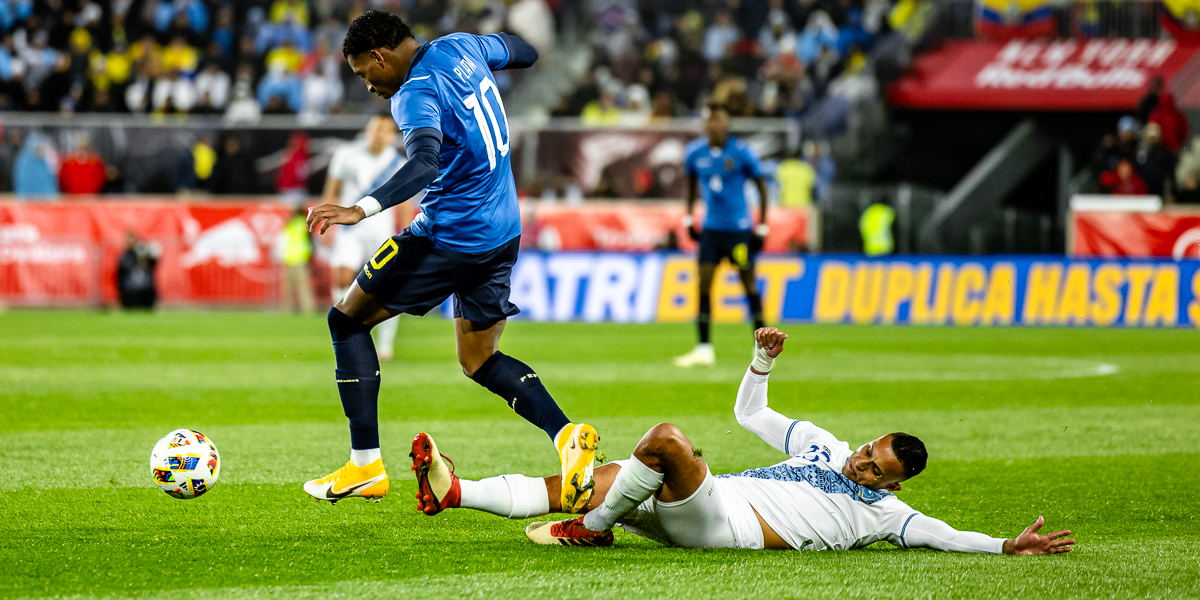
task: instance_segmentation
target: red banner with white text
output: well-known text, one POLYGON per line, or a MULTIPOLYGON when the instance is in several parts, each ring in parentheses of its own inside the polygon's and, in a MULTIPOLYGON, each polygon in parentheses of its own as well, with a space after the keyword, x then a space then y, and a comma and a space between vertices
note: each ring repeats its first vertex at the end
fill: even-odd
POLYGON ((1200 210, 1185 212, 1162 212, 1158 213, 1077 211, 1072 214, 1072 239, 1070 251, 1074 256, 1137 257, 1172 258, 1179 260, 1200 258, 1200 210))
POLYGON ((1185 88, 1190 84, 1192 68, 1185 69, 1200 47, 1197 43, 1162 39, 1097 39, 1013 40, 1006 43, 968 41, 950 42, 916 57, 907 73, 889 89, 888 101, 896 106, 926 109, 1070 110, 1126 110, 1135 108, 1152 79, 1159 75, 1169 82, 1180 74, 1185 88))
POLYGON ((156 278, 160 301, 165 304, 196 303, 258 305, 275 302, 279 274, 271 254, 291 208, 281 203, 255 202, 111 201, 85 201, 77 202, 37 203, 0 202, 0 301, 21 304, 111 304, 117 302, 116 267, 130 233, 159 251, 156 278))
MULTIPOLYGON (((292 209, 282 202, 260 201, 122 200, 55 201, 51 203, 0 201, 0 303, 23 305, 111 305, 117 302, 116 267, 130 233, 160 252, 155 276, 161 304, 169 305, 277 306, 281 268, 273 252, 292 209)), ((596 201, 573 206, 532 202, 524 203, 524 246, 553 250, 645 251, 655 249, 695 249, 682 224, 683 202, 661 203, 596 201)), ((763 248, 771 253, 815 248, 816 214, 808 209, 772 209, 769 214, 770 233, 763 248)))

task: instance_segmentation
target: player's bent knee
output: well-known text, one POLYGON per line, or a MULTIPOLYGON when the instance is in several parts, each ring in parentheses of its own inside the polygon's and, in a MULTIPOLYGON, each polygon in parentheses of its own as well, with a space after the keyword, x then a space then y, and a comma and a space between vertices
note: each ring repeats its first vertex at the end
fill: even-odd
POLYGON ((339 310, 338 305, 332 306, 327 315, 327 320, 330 331, 335 341, 343 337, 356 333, 369 332, 370 328, 339 310))
POLYGON ((459 363, 465 376, 473 379, 475 374, 482 366, 495 352, 494 351, 486 355, 479 355, 471 353, 460 353, 458 357, 459 363))
POLYGON ((690 458, 690 442, 680 429, 671 423, 660 423, 649 430, 639 442, 635 450, 634 454, 640 457, 653 457, 665 459, 684 458, 690 458))

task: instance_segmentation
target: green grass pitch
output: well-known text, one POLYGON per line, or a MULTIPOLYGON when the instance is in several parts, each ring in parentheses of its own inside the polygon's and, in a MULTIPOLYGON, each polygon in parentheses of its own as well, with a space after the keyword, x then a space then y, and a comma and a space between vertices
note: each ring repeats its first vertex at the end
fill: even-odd
MULTIPOLYGON (((383 449, 394 487, 382 504, 348 501, 332 506, 306 498, 299 484, 344 464, 349 439, 333 381, 333 357, 324 319, 248 313, 116 314, 18 311, 0 314, 0 596, 8 597, 317 598, 344 597, 631 598, 1200 597, 1200 502, 1195 491, 1200 454, 1200 332, 1190 331, 789 326, 791 338, 771 377, 770 404, 788 416, 810 419, 855 445, 891 430, 905 430, 927 440, 930 466, 900 494, 910 505, 959 527, 1011 538, 1042 513, 1049 529, 1071 528, 1078 542, 1074 553, 1045 557, 955 555, 877 545, 863 551, 816 553, 668 549, 619 531, 614 549, 535 547, 522 537, 525 523, 462 510, 428 518, 416 511, 406 446, 417 431, 429 431, 465 477, 556 472, 556 456, 547 438, 458 371, 450 322, 432 318, 402 321, 395 362, 384 365, 381 410, 383 449), (186 502, 168 498, 151 481, 147 460, 154 441, 178 426, 209 434, 223 454, 222 480, 206 496, 186 502)), ((501 348, 533 365, 569 416, 597 425, 608 458, 625 458, 646 428, 665 420, 682 426, 717 473, 767 465, 783 457, 737 425, 731 411, 737 384, 750 356, 749 327, 715 327, 718 367, 688 372, 671 367, 669 358, 690 349, 694 333, 688 325, 597 325, 512 322, 501 348)))

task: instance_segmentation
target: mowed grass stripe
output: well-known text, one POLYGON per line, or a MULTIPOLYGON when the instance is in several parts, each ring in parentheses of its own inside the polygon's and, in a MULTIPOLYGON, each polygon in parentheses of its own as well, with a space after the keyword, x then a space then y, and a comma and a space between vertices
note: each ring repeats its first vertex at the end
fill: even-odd
MULTIPOLYGON (((751 599, 816 598, 876 599, 1013 597, 1128 598, 1144 597, 1195 598, 1198 590, 1188 584, 1188 567, 1157 559, 1163 552, 1162 544, 1111 544, 1093 548, 1094 553, 1129 559, 1112 568, 1100 568, 1079 561, 1063 560, 1038 564, 1038 577, 1031 577, 1018 557, 941 556, 915 570, 907 553, 874 552, 838 553, 834 556, 768 556, 758 560, 743 560, 744 553, 703 552, 716 560, 695 561, 700 551, 672 550, 653 551, 672 560, 670 567, 644 565, 640 555, 621 556, 628 564, 612 568, 570 568, 550 574, 533 572, 517 564, 506 572, 381 579, 382 573, 366 575, 362 579, 310 585, 251 585, 240 587, 183 589, 115 596, 70 595, 56 597, 65 600, 117 597, 151 600, 263 599, 396 598, 493 598, 499 592, 525 598, 627 598, 648 597, 693 598, 734 597, 751 599)), ((598 562, 594 554, 579 556, 576 562, 598 562)), ((552 549, 547 551, 584 553, 590 550, 552 549)), ((269 570, 260 574, 264 582, 271 581, 269 570)))
MULTIPOLYGON (((0 366, 0 380, 11 393, 82 392, 172 390, 187 384, 191 389, 236 391, 265 388, 329 388, 332 360, 297 361, 283 357, 278 369, 262 363, 233 362, 128 364, 106 366, 103 370, 87 364, 29 367, 0 366)), ((774 374, 773 380, 786 382, 995 381, 1070 379, 1112 375, 1122 370, 1118 363, 1066 357, 1036 357, 970 354, 856 353, 835 351, 819 355, 789 355, 787 363, 774 374)), ((573 383, 726 383, 740 378, 749 360, 730 359, 713 368, 675 369, 665 359, 660 363, 593 362, 585 363, 541 362, 537 369, 548 376, 573 383)), ((383 365, 382 376, 401 378, 405 385, 457 384, 465 388, 476 384, 462 375, 460 365, 449 360, 431 364, 397 362, 383 365)))
MULTIPOLYGON (((1142 456, 1189 449, 1200 436, 1200 405, 1146 405, 1127 407, 987 409, 964 411, 890 411, 837 413, 785 411, 789 415, 815 422, 856 446, 887 432, 904 430, 921 436, 929 447, 934 468, 939 462, 1044 458, 1142 456)), ((149 486, 148 451, 166 431, 161 428, 141 428, 22 432, 0 435, 0 490, 149 486), (76 462, 80 449, 87 449, 88 469, 79 469, 76 462)), ((407 444, 415 434, 423 430, 435 436, 443 453, 455 459, 463 476, 483 476, 514 472, 536 474, 556 472, 558 459, 544 435, 512 414, 498 420, 452 421, 386 421, 380 425, 386 463, 394 479, 408 477, 407 444)), ((348 436, 346 428, 335 424, 289 423, 271 425, 219 426, 185 423, 209 435, 222 453, 222 481, 228 483, 297 483, 323 474, 343 462, 348 436)), ((676 423, 701 448, 714 471, 727 472, 772 464, 786 457, 737 425, 731 413, 724 418, 679 415, 650 418, 601 418, 593 421, 602 433, 602 450, 612 459, 626 458, 645 430, 662 420, 676 423)))

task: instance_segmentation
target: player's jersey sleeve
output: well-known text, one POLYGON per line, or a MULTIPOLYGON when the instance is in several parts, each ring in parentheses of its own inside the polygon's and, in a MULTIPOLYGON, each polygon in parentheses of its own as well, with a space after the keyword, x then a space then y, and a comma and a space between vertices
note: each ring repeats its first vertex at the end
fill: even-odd
POLYGON ((1001 538, 994 538, 981 533, 957 530, 940 520, 913 511, 902 519, 894 519, 889 526, 891 530, 888 540, 895 545, 906 547, 921 547, 950 552, 1002 554, 1005 540, 1001 538))
POLYGON ((822 460, 831 464, 839 462, 834 454, 843 454, 848 447, 847 443, 837 439, 834 435, 809 421, 794 420, 789 426, 784 436, 784 452, 794 457, 810 459, 813 463, 822 460))
POLYGON ((404 135, 406 143, 412 133, 422 128, 433 128, 442 133, 442 110, 437 92, 435 79, 441 75, 435 73, 414 73, 414 77, 409 80, 392 99, 391 109, 393 118, 404 135))
POLYGON ((740 146, 742 157, 743 170, 746 177, 751 178, 758 178, 763 176, 762 166, 759 158, 757 154, 749 145, 742 142, 740 146))
POLYGON ((509 50, 507 45, 498 33, 481 36, 472 36, 476 42, 480 45, 480 51, 486 62, 489 69, 495 71, 503 69, 508 65, 509 59, 509 50))

